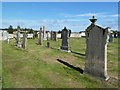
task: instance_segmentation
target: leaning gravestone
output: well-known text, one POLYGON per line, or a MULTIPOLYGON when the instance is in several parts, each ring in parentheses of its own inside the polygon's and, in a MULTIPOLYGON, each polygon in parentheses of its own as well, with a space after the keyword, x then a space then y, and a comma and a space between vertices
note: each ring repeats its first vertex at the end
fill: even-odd
POLYGON ((108 28, 104 28, 106 29, 99 27, 101 26, 97 26, 95 23, 97 19, 94 18, 94 15, 92 19, 89 20, 92 22, 90 26, 87 28, 85 34, 86 32, 86 55, 85 68, 84 73, 90 75, 94 76, 95 77, 107 80, 109 79, 109 76, 107 74, 107 42, 108 28))
POLYGON ((62 50, 66 50, 66 51, 70 52, 69 39, 69 31, 65 26, 64 29, 63 29, 61 34, 62 36, 62 41, 61 48, 62 50))
POLYGON ((43 38, 42 33, 42 28, 40 28, 38 41, 38 45, 42 45, 43 38))

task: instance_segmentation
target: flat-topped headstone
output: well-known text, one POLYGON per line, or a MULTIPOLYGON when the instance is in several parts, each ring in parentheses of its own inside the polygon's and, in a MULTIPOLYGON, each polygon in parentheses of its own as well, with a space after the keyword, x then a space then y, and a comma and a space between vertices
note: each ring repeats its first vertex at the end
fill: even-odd
POLYGON ((107 74, 107 42, 108 28, 105 28, 105 29, 101 27, 96 25, 95 22, 98 19, 94 19, 94 17, 91 19, 90 19, 92 23, 86 30, 85 32, 86 34, 86 55, 85 68, 84 73, 91 75, 95 77, 96 77, 107 80, 109 79, 109 76, 107 74))
POLYGON ((61 35, 62 37, 62 41, 61 48, 62 50, 66 50, 66 51, 70 52, 69 39, 70 35, 68 34, 70 33, 68 29, 65 27, 64 26, 64 30, 63 28, 61 35))

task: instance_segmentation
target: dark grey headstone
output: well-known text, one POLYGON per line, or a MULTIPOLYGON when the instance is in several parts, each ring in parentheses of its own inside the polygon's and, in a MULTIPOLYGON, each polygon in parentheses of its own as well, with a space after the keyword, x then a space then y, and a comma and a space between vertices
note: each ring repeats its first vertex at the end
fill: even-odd
POLYGON ((69 52, 70 51, 69 40, 69 30, 65 27, 62 31, 61 36, 62 34, 62 40, 61 49, 64 50, 68 51, 69 52))

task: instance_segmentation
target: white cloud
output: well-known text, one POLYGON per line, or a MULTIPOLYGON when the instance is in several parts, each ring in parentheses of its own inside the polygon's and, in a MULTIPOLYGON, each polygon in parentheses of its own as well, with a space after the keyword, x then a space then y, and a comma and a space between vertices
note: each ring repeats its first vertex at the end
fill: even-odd
POLYGON ((109 17, 118 17, 118 14, 112 14, 104 12, 102 13, 90 13, 78 14, 73 15, 75 14, 60 14, 66 18, 71 18, 84 17, 93 17, 91 16, 100 17, 106 17, 104 18, 109 17))
MULTIPOLYGON (((71 17, 63 19, 52 19, 36 20, 2 20, 2 28, 6 28, 10 26, 8 25, 12 25, 14 29, 15 28, 19 25, 23 28, 32 28, 36 30, 39 30, 40 26, 46 26, 47 30, 55 30, 57 31, 63 29, 64 25, 65 26, 73 31, 76 31, 85 30, 88 25, 90 25, 91 22, 89 20, 90 17, 86 17, 88 16, 92 16, 93 14, 91 13, 88 13, 84 14, 78 14, 77 16, 81 17, 80 16, 83 18, 75 18, 71 17)), ((101 25, 107 27, 105 26, 109 27, 108 26, 114 29, 115 28, 117 28, 117 16, 119 15, 115 14, 99 13, 94 14, 96 16, 94 17, 98 19, 97 22, 98 25, 101 25)))

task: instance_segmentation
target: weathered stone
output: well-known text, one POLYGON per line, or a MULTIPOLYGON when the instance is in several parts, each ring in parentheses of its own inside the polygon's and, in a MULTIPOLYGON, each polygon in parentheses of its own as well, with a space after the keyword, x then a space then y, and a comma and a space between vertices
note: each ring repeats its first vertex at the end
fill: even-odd
POLYGON ((43 40, 42 29, 43 28, 40 28, 38 41, 38 45, 42 45, 43 40))
POLYGON ((53 32, 53 41, 57 41, 57 32, 53 32))
POLYGON ((27 34, 25 32, 23 35, 22 48, 24 48, 25 49, 27 45, 27 34))
POLYGON ((107 74, 107 42, 108 28, 105 29, 100 27, 96 25, 95 26, 95 22, 97 19, 94 20, 94 17, 93 20, 91 19, 92 20, 92 24, 87 28, 85 34, 86 32, 86 55, 85 68, 84 73, 91 75, 95 77, 97 77, 103 79, 108 80, 109 76, 107 74))
POLYGON ((51 40, 53 40, 53 31, 51 31, 51 40))
POLYGON ((62 36, 62 41, 61 48, 62 50, 66 50, 66 51, 70 52, 69 39, 70 34, 69 36, 69 31, 65 26, 64 29, 63 29, 61 34, 62 36))
POLYGON ((46 35, 45 25, 44 27, 43 25, 43 39, 46 40, 47 40, 46 35))
POLYGON ((47 33, 47 40, 49 40, 49 33, 47 33))
POLYGON ((47 46, 45 47, 50 48, 50 42, 47 42, 47 46))
POLYGON ((112 33, 109 34, 108 42, 114 42, 114 37, 112 33))
POLYGON ((17 31, 16 38, 16 46, 17 46, 20 40, 20 28, 17 27, 17 31))

